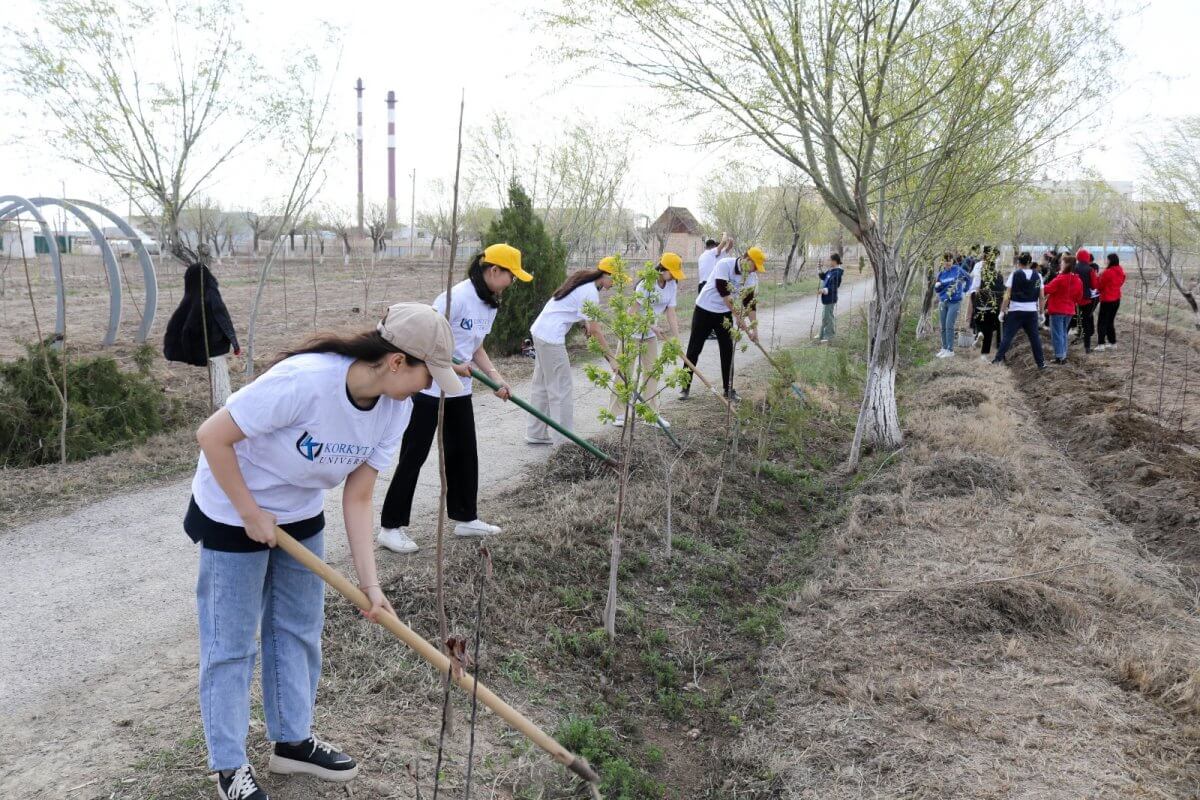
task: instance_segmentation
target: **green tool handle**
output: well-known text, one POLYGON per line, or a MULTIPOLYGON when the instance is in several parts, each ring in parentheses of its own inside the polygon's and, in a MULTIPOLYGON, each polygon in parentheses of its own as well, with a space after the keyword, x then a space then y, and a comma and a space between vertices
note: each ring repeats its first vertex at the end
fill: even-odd
MULTIPOLYGON (((514 394, 510 392, 509 400, 516 405, 537 418, 595 456, 612 465, 616 465, 616 461, 610 456, 587 440, 561 425, 525 401, 514 394)), ((477 369, 471 367, 471 376, 496 392, 502 387, 477 369)), ((463 363, 459 358, 453 358, 454 363, 459 364, 463 363)))

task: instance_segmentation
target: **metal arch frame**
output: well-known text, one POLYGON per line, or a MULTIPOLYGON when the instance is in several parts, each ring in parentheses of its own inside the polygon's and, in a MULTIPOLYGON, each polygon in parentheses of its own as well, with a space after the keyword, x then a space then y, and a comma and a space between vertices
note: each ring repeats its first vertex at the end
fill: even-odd
POLYGON ((8 219, 13 211, 27 211, 37 222, 47 242, 56 284, 56 318, 54 331, 56 340, 61 340, 65 332, 65 290, 62 265, 57 239, 37 206, 24 197, 13 195, 2 195, 0 199, 0 204, 8 203, 0 213, 0 220, 8 219))
MULTIPOLYGON (((139 344, 144 343, 147 339, 156 315, 158 294, 157 287, 157 277, 154 264, 142 241, 139 233, 123 218, 101 205, 88 201, 73 199, 73 204, 97 213, 115 225, 123 234, 129 238, 138 257, 143 271, 144 289, 143 317, 135 341, 139 344)), ((160 241, 160 252, 163 245, 160 241)))
MULTIPOLYGON (((30 210, 41 226, 48 240, 53 240, 49 227, 38 210, 40 206, 53 204, 64 208, 84 222, 103 250, 106 246, 111 254, 111 248, 101 233, 97 239, 97 232, 91 220, 79 212, 80 207, 97 213, 116 227, 130 240, 142 267, 145 292, 142 319, 135 341, 140 345, 146 341, 156 316, 158 292, 156 270, 139 234, 126 220, 105 207, 92 202, 76 199, 65 201, 54 198, 37 197, 31 200, 16 196, 1 196, 0 204, 9 203, 0 213, 0 219, 6 218, 16 207, 30 210)), ((51 252, 56 271, 56 280, 59 290, 59 320, 63 319, 65 312, 65 290, 61 278, 61 263, 55 239, 55 247, 51 252)), ((113 308, 120 305, 119 278, 110 280, 110 293, 114 286, 118 287, 115 302, 110 298, 110 334, 105 340, 106 347, 116 340, 112 326, 113 308)), ((120 272, 113 257, 112 266, 106 258, 106 267, 111 276, 120 272)), ((119 309, 116 314, 119 322, 119 309)))
POLYGON ((119 268, 112 249, 103 233, 93 220, 72 202, 63 199, 44 197, 28 198, 36 206, 43 207, 47 205, 61 207, 83 223, 100 249, 102 258, 109 277, 110 299, 110 313, 108 327, 102 345, 106 347, 112 345, 115 341, 121 317, 122 303, 121 291, 122 287, 119 268))

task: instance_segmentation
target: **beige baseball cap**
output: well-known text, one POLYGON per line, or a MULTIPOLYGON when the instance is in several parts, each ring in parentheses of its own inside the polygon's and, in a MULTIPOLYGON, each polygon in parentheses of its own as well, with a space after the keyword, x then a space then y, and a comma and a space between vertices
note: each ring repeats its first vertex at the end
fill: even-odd
POLYGON ((429 305, 409 302, 396 304, 389 307, 384 317, 377 325, 377 330, 384 339, 406 353, 425 362, 434 380, 442 391, 448 394, 457 394, 462 392, 461 378, 452 369, 454 342, 450 326, 446 319, 429 305))

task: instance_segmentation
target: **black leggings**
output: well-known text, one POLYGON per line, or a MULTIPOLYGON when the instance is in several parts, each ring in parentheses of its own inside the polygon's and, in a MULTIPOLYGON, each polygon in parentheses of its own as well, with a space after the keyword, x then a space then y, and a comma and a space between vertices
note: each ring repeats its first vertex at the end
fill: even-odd
MULTIPOLYGON (((697 364, 709 334, 716 333, 720 354, 723 389, 729 393, 734 349, 730 327, 733 323, 732 312, 718 314, 696 306, 693 312, 690 335, 687 350, 687 359, 693 364, 697 364)), ((691 380, 691 370, 685 388, 690 388, 691 380)))
POLYGON ((1011 311, 1006 314, 1003 324, 1003 335, 994 361, 1002 362, 1015 337, 1019 331, 1024 330, 1028 338, 1035 361, 1039 367, 1044 367, 1044 357, 1038 324, 1038 311, 1011 311))
POLYGON ((1081 330, 1081 336, 1083 340, 1085 350, 1090 351, 1093 337, 1095 333, 1095 311, 1098 304, 1098 300, 1092 299, 1085 305, 1079 305, 1077 314, 1081 330))
MULTIPOLYGON (((447 485, 447 512, 450 520, 471 521, 477 518, 478 458, 471 394, 446 398, 444 412, 447 485)), ((421 469, 430 451, 437 426, 438 398, 420 393, 414 395, 412 416, 403 438, 398 463, 382 507, 381 524, 385 529, 409 526, 413 498, 421 469)))
POLYGON ((1098 332, 1098 344, 1116 344, 1115 320, 1120 304, 1120 299, 1113 301, 1101 301, 1099 309, 1098 332))
POLYGON ((994 310, 978 312, 973 318, 975 330, 982 335, 982 345, 981 354, 985 355, 990 353, 994 337, 998 345, 1000 337, 1000 324, 998 312, 994 310))

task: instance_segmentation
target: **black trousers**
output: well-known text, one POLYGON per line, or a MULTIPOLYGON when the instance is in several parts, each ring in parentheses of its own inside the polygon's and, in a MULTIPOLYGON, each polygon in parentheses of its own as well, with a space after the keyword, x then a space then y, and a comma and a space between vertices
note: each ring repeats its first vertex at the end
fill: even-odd
MULTIPOLYGON (((445 433, 447 492, 447 514, 452 521, 470 521, 477 518, 478 458, 471 394, 446 398, 444 419, 445 433)), ((419 393, 414 395, 412 416, 403 438, 397 466, 382 507, 381 524, 384 529, 409 526, 412 502, 421 469, 431 449, 437 425, 438 398, 419 393)))
POLYGON ((1095 334, 1095 311, 1098 304, 1097 300, 1093 299, 1085 305, 1078 306, 1077 315, 1081 329, 1081 335, 1083 340, 1085 351, 1090 351, 1093 337, 1095 334))
POLYGON ((997 311, 981 311, 973 317, 974 325, 976 332, 982 334, 982 345, 981 354, 985 355, 990 353, 994 337, 998 345, 1000 338, 1000 323, 997 311))
MULTIPOLYGON (((727 394, 730 389, 734 346, 729 326, 733 325, 732 312, 718 314, 696 306, 693 312, 690 335, 687 350, 687 358, 693 364, 697 363, 710 333, 715 333, 720 353, 723 389, 727 394)), ((686 388, 690 388, 691 380, 691 370, 689 376, 686 388)))
POLYGON ((1038 311, 1008 311, 1003 323, 1003 334, 994 360, 999 362, 1004 360, 1006 354, 1018 332, 1024 330, 1029 340, 1035 361, 1039 367, 1044 367, 1044 357, 1038 324, 1038 311))
POLYGON ((1099 304, 1098 344, 1116 344, 1115 320, 1120 304, 1120 299, 1113 301, 1104 301, 1099 304))

